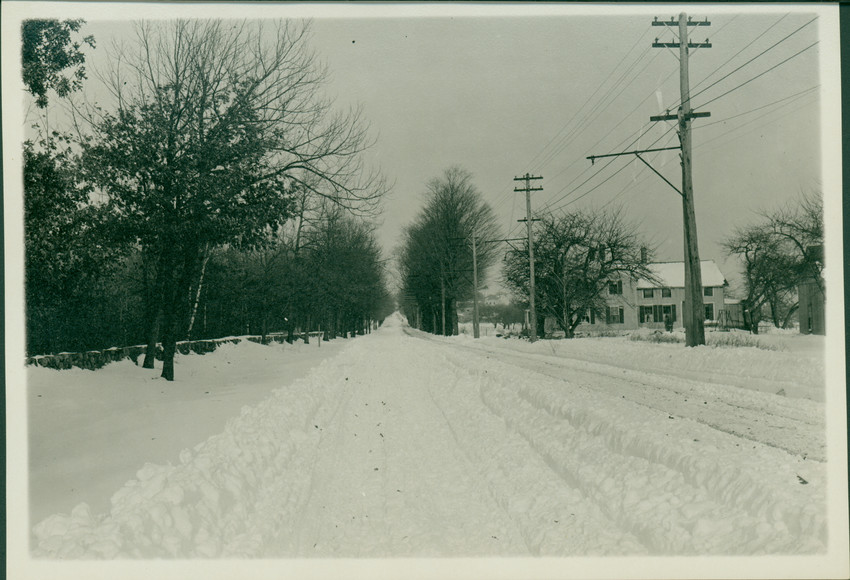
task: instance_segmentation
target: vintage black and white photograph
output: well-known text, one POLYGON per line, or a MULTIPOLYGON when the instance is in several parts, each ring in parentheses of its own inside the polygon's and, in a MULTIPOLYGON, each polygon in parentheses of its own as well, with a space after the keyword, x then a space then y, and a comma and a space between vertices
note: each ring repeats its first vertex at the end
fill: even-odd
POLYGON ((838 7, 812 4, 210 3, 2 3, 8 578, 843 578, 849 574, 838 7))

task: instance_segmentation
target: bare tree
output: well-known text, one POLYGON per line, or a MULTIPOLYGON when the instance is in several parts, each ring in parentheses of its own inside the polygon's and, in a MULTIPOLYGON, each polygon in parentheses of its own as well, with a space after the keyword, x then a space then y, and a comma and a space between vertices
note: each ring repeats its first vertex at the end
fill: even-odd
MULTIPOLYGON (((458 167, 452 167, 428 183, 427 203, 415 221, 405 231, 405 241, 398 255, 404 294, 413 297, 420 313, 428 313, 423 319, 425 328, 434 333, 457 334, 457 302, 472 296, 472 257, 471 244, 472 236, 477 236, 479 240, 489 240, 498 236, 494 215, 490 206, 484 202, 468 171, 458 167)), ((492 245, 480 244, 477 257, 480 277, 495 262, 495 251, 492 245)), ((416 318, 412 313, 408 313, 408 319, 416 318)))
MULTIPOLYGON (((551 316, 569 339, 573 337, 575 329, 588 311, 593 311, 597 317, 601 317, 605 309, 604 291, 609 280, 624 274, 639 278, 654 279, 647 262, 650 253, 646 243, 639 239, 635 226, 626 222, 619 210, 608 212, 579 211, 565 214, 560 217, 550 215, 541 219, 535 227, 535 239, 534 243, 536 303, 541 316, 551 316)), ((503 274, 507 284, 519 299, 526 299, 529 289, 528 242, 518 251, 510 251, 506 256, 503 274)), ((543 325, 537 324, 542 331, 543 325)))
POLYGON ((93 127, 93 137, 83 140, 89 175, 106 197, 106 203, 122 228, 129 230, 154 258, 156 277, 151 297, 162 305, 163 378, 174 380, 173 357, 177 338, 183 336, 190 316, 190 289, 197 284, 208 249, 228 243, 249 244, 257 242, 267 228, 277 229, 292 215, 298 191, 308 191, 356 214, 374 214, 386 188, 381 174, 364 169, 361 153, 371 144, 359 109, 336 113, 332 103, 319 94, 326 75, 307 46, 309 25, 302 22, 173 21, 166 23, 138 22, 134 44, 113 53, 113 67, 104 75, 116 103, 114 112, 93 108, 78 111, 93 127))
POLYGON ((775 326, 787 326, 798 307, 797 296, 797 287, 802 281, 811 280, 824 292, 822 273, 823 216, 822 197, 819 192, 804 193, 797 201, 771 212, 761 212, 757 223, 735 229, 732 235, 724 241, 724 246, 728 254, 738 256, 741 261, 745 296, 742 301, 745 311, 745 327, 757 334, 762 307, 766 305, 770 306, 772 320, 775 326))
POLYGON ((822 251, 824 232, 823 198, 820 192, 812 191, 803 194, 795 203, 788 204, 771 214, 763 213, 762 217, 766 220, 766 225, 781 244, 785 242, 784 254, 796 262, 797 279, 810 278, 817 283, 821 291, 824 291, 822 275, 823 266, 822 251))

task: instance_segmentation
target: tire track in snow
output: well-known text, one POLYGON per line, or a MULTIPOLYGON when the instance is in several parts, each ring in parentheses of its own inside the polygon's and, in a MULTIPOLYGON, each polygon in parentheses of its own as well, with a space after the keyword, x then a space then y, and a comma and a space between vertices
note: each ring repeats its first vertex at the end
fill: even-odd
POLYGON ((379 333, 358 340, 345 354, 333 361, 340 374, 346 374, 343 388, 349 395, 333 414, 324 409, 317 416, 318 425, 325 430, 310 496, 302 520, 292 531, 301 539, 294 544, 281 537, 282 555, 289 556, 427 556, 520 555, 528 553, 512 522, 485 493, 478 474, 455 443, 438 407, 431 401, 427 387, 444 376, 408 344, 398 345, 399 332, 386 335, 379 333))
MULTIPOLYGON (((433 393, 431 386, 426 386, 427 392, 434 406, 439 410, 449 429, 456 445, 462 452, 471 465, 474 464, 474 459, 462 445, 456 429, 453 425, 446 413, 445 408, 438 402, 433 393)), ((526 529, 522 525, 519 531, 528 553, 536 556, 540 555, 540 546, 534 542, 530 542, 526 529)), ((494 492, 493 487, 488 485, 486 490, 490 496, 508 518, 511 518, 511 514, 504 504, 494 492)), ((456 383, 451 386, 457 386, 456 383)))
MULTIPOLYGON (((506 419, 564 479, 594 498, 603 510, 633 533, 655 553, 711 553, 816 552, 823 549, 826 534, 822 475, 817 464, 807 466, 815 472, 819 486, 801 488, 787 466, 769 465, 767 476, 782 473, 789 484, 782 489, 769 489, 759 483, 759 471, 742 475, 738 469, 705 458, 706 444, 694 447, 691 432, 712 443, 712 431, 692 422, 680 432, 693 445, 686 452, 679 452, 680 441, 665 440, 665 434, 646 440, 647 425, 634 424, 634 403, 595 392, 588 393, 567 383, 555 382, 543 375, 518 377, 511 365, 484 359, 492 375, 509 377, 490 381, 481 389, 484 400, 493 411, 506 419), (658 498, 642 498, 640 487, 651 487, 658 498), (592 412, 594 404, 606 406, 607 412, 592 412), (557 394, 548 399, 535 391, 544 391, 557 394), (652 474, 643 481, 633 473, 652 474), (579 457, 576 444, 581 443, 584 453, 579 457), (631 433, 627 428, 631 422, 635 428, 631 433)), ((652 430, 669 430, 667 415, 641 406, 645 411, 636 415, 657 424, 652 430)), ((471 366, 483 359, 463 356, 462 363, 471 366)), ((718 432, 716 437, 728 445, 732 439, 718 432)), ((789 458, 782 452, 773 452, 781 463, 789 458)), ((460 363, 460 355, 451 354, 460 363)))
MULTIPOLYGON (((627 423, 603 421, 596 425, 599 418, 566 402, 564 397, 550 386, 546 387, 529 386, 520 390, 519 396, 530 403, 535 411, 544 410, 556 420, 565 419, 582 431, 604 438, 607 447, 616 453, 658 464, 682 475, 685 484, 705 491, 710 500, 734 510, 737 514, 748 513, 756 525, 767 517, 784 536, 786 527, 791 539, 787 543, 790 550, 795 551, 798 544, 808 549, 815 547, 811 539, 817 539, 826 544, 826 522, 822 514, 806 500, 817 499, 818 493, 812 488, 803 488, 797 485, 792 472, 785 471, 786 480, 792 482, 794 491, 812 491, 811 495, 778 493, 765 487, 758 478, 749 473, 730 468, 698 446, 687 447, 681 442, 671 448, 669 441, 649 441, 631 432, 627 423)), ((676 429, 668 427, 666 436, 675 436, 676 429)), ((659 423, 665 420, 662 416, 654 419, 659 423)), ((690 432, 686 425, 684 431, 690 432)))
MULTIPOLYGON (((648 373, 596 362, 550 357, 546 355, 525 355, 503 349, 482 348, 461 344, 451 346, 480 354, 498 356, 499 360, 563 381, 565 371, 570 372, 569 379, 573 384, 607 394, 614 392, 629 400, 684 418, 692 419, 713 428, 744 439, 778 448, 809 460, 823 462, 826 457, 825 424, 824 408, 822 404, 802 399, 790 399, 756 391, 749 391, 734 386, 683 379, 663 373, 648 373), (600 383, 600 376, 608 377, 609 381, 600 383)), ((446 344, 426 336, 425 340, 446 344)))
POLYGON ((436 404, 440 407, 458 445, 477 466, 488 487, 488 492, 501 507, 517 524, 530 553, 539 556, 588 556, 642 554, 647 550, 630 534, 623 531, 580 491, 565 484, 528 444, 526 440, 507 428, 502 418, 490 412, 481 400, 480 381, 445 356, 440 358, 453 379, 441 384, 439 396, 432 395, 436 404))
MULTIPOLYGON (((332 438, 327 437, 324 429, 318 425, 333 425, 351 398, 351 392, 344 389, 335 404, 330 408, 326 405, 319 408, 313 418, 313 428, 318 434, 318 441, 310 449, 312 458, 309 478, 304 496, 299 503, 298 510, 283 528, 277 530, 275 539, 269 542, 269 550, 276 555, 287 553, 304 553, 306 544, 310 543, 316 532, 315 525, 317 518, 311 509, 311 501, 317 490, 327 479, 327 473, 331 468, 327 465, 326 450, 340 444, 341 432, 336 429, 332 438)), ((310 425, 305 425, 306 430, 310 433, 310 425)))
MULTIPOLYGON (((638 404, 682 418, 691 419, 714 429, 754 442, 777 448, 812 461, 824 462, 826 457, 825 425, 806 418, 800 419, 760 408, 754 403, 750 405, 735 404, 701 388, 706 385, 692 381, 681 380, 664 387, 652 382, 655 376, 637 371, 625 371, 621 374, 603 373, 611 380, 603 386, 593 380, 600 375, 582 370, 571 369, 570 382, 577 386, 610 394, 618 394, 638 404)), ((560 379, 562 375, 537 368, 541 374, 560 379)), ((530 363, 516 363, 527 368, 530 363)), ((543 363, 552 366, 566 366, 550 363, 543 363)))

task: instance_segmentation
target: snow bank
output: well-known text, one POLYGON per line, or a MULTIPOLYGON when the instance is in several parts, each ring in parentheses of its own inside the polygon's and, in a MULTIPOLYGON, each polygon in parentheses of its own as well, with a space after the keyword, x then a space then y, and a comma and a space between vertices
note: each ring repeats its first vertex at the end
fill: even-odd
POLYGON ((710 346, 687 348, 680 344, 655 343, 631 341, 624 337, 584 338, 530 342, 524 340, 483 337, 477 340, 463 335, 443 339, 449 341, 457 341, 496 352, 501 350, 603 363, 621 368, 667 374, 777 394, 780 390, 784 396, 821 401, 825 399, 825 352, 811 345, 823 345, 823 337, 795 336, 780 342, 773 336, 773 344, 782 345, 805 343, 805 350, 791 351, 773 351, 750 347, 714 348, 710 346))
POLYGON ((298 447, 316 445, 310 421, 323 401, 335 377, 323 375, 321 368, 309 378, 299 381, 289 388, 279 390, 261 405, 243 408, 241 415, 229 421, 223 432, 210 438, 193 449, 181 451, 179 465, 146 465, 112 497, 109 515, 94 515, 87 504, 80 504, 68 515, 56 513, 33 527, 37 545, 33 552, 36 557, 79 558, 252 556, 261 552, 263 540, 273 535, 281 520, 289 517, 302 499, 309 477, 309 465, 298 462, 294 450, 298 447))

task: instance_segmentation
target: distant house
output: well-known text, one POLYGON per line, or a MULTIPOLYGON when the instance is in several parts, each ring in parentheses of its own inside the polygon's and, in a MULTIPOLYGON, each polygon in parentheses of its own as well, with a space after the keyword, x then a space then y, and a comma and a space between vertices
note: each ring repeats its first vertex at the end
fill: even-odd
POLYGON ((483 300, 483 304, 490 306, 501 305, 505 305, 510 304, 510 297, 507 293, 501 292, 496 292, 498 293, 489 294, 485 296, 483 300))
MULTIPOLYGON (((625 276, 610 280, 605 291, 606 308, 603 317, 598 317, 592 312, 588 312, 577 330, 631 330, 644 327, 664 329, 665 316, 669 316, 673 322, 674 328, 681 328, 685 297, 684 282, 684 262, 659 262, 648 265, 657 282, 625 276)), ((701 267, 705 321, 710 324, 725 316, 725 288, 729 285, 714 260, 702 260, 701 267)))

